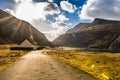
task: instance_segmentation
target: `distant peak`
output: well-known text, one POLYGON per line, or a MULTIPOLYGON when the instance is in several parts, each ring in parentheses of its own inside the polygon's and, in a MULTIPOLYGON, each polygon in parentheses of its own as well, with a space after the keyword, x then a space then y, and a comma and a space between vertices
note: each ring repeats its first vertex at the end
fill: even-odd
POLYGON ((120 23, 120 21, 115 20, 111 20, 99 18, 95 18, 93 22, 91 23, 94 24, 100 24, 113 23, 117 23, 115 22, 119 23, 118 22, 120 23))
POLYGON ((99 18, 95 18, 94 21, 110 21, 110 20, 99 18))
POLYGON ((120 21, 120 20, 115 20, 105 19, 99 18, 95 18, 94 21, 98 20, 101 21, 101 20, 104 21, 115 21, 113 22, 118 21, 116 22, 120 21))

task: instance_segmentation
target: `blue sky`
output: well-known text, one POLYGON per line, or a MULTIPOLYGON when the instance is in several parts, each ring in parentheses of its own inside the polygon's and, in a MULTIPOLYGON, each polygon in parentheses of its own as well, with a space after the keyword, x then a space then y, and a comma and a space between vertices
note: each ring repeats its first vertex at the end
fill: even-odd
MULTIPOLYGON (((84 22, 84 20, 80 20, 78 16, 78 12, 82 9, 79 8, 83 6, 84 3, 85 5, 86 0, 53 0, 53 3, 56 3, 60 8, 60 2, 63 1, 67 1, 72 4, 76 6, 78 8, 75 12, 71 13, 67 12, 68 11, 60 10, 65 14, 63 15, 67 15, 65 16, 71 19, 68 21, 66 21, 74 24, 71 26, 69 27, 74 27, 72 26, 77 24, 81 22, 84 22)), ((0 8, 4 10, 5 9, 9 9, 14 10, 14 9, 16 5, 14 0, 0 0, 0 8)), ((35 3, 42 2, 48 2, 48 0, 34 0, 35 3)), ((90 22, 88 20, 85 21, 90 22)))
POLYGON ((120 20, 120 9, 119 11, 120 5, 120 0, 0 0, 0 9, 1 9, 9 13, 22 20, 24 20, 30 23, 36 28, 40 31, 44 33, 49 40, 53 40, 54 39, 60 35, 64 33, 69 29, 72 28, 79 23, 88 23, 92 22, 95 18, 100 18, 116 20, 120 20))

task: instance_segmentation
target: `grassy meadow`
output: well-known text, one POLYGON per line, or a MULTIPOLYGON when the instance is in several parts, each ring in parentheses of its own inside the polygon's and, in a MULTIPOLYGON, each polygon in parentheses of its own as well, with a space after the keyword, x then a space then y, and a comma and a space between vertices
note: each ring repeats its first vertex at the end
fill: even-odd
POLYGON ((88 73, 94 76, 95 77, 99 78, 101 80, 120 80, 120 53, 116 53, 102 52, 91 52, 83 51, 67 50, 61 50, 57 49, 59 50, 50 51, 45 53, 47 55, 49 55, 62 61, 81 70, 83 70, 88 73))
POLYGON ((2 71, 9 66, 14 62, 20 57, 26 54, 27 53, 29 52, 21 51, 16 51, 18 50, 13 51, 9 50, 11 46, 17 46, 15 45, 0 45, 0 73, 2 71))

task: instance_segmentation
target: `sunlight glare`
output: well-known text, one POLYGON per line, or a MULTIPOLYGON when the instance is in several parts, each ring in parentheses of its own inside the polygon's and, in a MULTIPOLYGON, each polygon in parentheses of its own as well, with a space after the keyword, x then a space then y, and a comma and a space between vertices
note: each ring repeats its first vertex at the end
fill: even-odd
POLYGON ((43 12, 43 8, 48 4, 42 3, 38 3, 34 4, 33 2, 25 1, 27 2, 22 2, 17 6, 15 16, 20 19, 23 20, 30 22, 35 19, 40 19, 40 18, 45 20, 45 13, 43 12))
POLYGON ((108 80, 109 80, 109 77, 103 73, 102 74, 101 73, 102 77, 108 80))

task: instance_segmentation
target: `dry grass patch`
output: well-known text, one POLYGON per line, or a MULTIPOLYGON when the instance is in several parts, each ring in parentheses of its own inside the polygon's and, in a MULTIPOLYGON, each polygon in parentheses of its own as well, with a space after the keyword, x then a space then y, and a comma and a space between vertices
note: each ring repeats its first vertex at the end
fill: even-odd
POLYGON ((15 50, 17 51, 12 51, 8 49, 3 49, 1 50, 0 51, 0 71, 2 71, 9 66, 20 57, 26 54, 27 53, 29 52, 19 51, 15 50))
POLYGON ((120 80, 120 54, 118 53, 113 53, 101 52, 103 53, 93 52, 79 51, 75 51, 71 50, 73 51, 68 50, 70 51, 60 50, 56 50, 54 51, 48 52, 45 54, 50 55, 56 58, 69 64, 79 69, 81 69, 89 73, 98 78, 102 80, 120 80))

